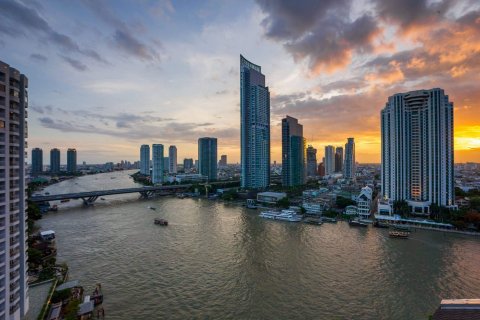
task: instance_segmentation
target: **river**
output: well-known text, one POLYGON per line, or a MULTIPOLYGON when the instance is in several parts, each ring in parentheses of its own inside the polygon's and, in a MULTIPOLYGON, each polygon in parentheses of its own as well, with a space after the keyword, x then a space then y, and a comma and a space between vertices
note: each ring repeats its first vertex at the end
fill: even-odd
MULTIPOLYGON (((480 294, 480 239, 454 234, 417 230, 408 240, 390 239, 386 230, 373 228, 353 228, 342 222, 318 226, 265 220, 258 217, 258 212, 241 207, 202 199, 179 199, 170 197, 142 200, 135 194, 103 197, 90 207, 84 207, 79 200, 59 204, 59 212, 46 214, 38 223, 42 229, 54 229, 57 235, 58 261, 69 263, 71 279, 78 279, 89 292, 100 282, 105 296, 104 306, 107 319, 367 319, 428 319, 443 298, 478 298, 480 294), (168 228, 152 224, 155 217, 165 218, 170 222, 168 228)), ((131 171, 84 176, 49 186, 44 191, 52 194, 136 186, 128 175, 131 171)))

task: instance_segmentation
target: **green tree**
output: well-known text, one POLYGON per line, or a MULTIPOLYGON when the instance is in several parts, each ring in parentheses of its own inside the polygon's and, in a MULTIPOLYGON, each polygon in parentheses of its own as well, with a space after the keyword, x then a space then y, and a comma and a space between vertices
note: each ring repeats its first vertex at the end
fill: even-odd
POLYGON ((35 248, 28 248, 27 252, 28 256, 28 262, 35 265, 40 265, 42 262, 43 255, 41 251, 35 248))
POLYGON ((339 196, 336 199, 336 206, 341 209, 343 209, 350 205, 355 205, 356 203, 356 202, 350 199, 339 196))
POLYGON ((407 201, 403 200, 397 200, 393 202, 393 208, 394 214, 396 214, 400 215, 404 217, 408 217, 410 215, 411 211, 410 207, 408 205, 407 201))
POLYGON ((284 208, 288 208, 290 205, 290 199, 289 201, 288 197, 285 197, 277 201, 277 203, 276 203, 278 207, 284 208))

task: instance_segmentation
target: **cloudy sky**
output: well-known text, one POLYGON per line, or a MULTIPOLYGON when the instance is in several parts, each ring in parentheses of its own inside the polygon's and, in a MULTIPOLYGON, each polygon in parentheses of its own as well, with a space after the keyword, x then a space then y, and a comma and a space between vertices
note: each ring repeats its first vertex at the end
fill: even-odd
POLYGON ((261 66, 271 93, 272 159, 280 161, 280 119, 287 114, 300 119, 308 143, 319 149, 318 158, 323 156, 325 144, 344 145, 347 137, 355 137, 358 162, 380 162, 379 114, 389 95, 398 92, 436 87, 444 88, 455 106, 455 162, 480 161, 480 2, 476 0, 309 0, 297 1, 279 0, 235 1, 231 0, 189 1, 38 1, 0 0, 0 59, 26 74, 30 79, 29 147, 42 147, 45 154, 51 148, 77 147, 79 160, 91 163, 139 159, 139 144, 177 144, 179 159, 190 157, 197 158, 197 139, 202 136, 219 137, 219 154, 227 154, 231 163, 239 160, 239 53, 261 66))

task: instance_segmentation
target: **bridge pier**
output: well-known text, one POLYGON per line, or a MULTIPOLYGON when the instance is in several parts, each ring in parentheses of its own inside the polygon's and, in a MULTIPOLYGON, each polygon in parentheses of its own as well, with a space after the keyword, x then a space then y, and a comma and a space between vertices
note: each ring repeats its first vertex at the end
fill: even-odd
POLYGON ((83 200, 84 205, 88 206, 93 205, 93 204, 98 198, 98 196, 93 196, 86 198, 82 197, 81 199, 83 200))

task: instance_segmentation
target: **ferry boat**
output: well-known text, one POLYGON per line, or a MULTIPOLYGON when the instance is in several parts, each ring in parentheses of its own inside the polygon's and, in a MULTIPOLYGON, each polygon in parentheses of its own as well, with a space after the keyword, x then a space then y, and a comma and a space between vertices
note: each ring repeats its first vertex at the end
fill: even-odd
POLYGON ((299 222, 303 219, 301 215, 297 215, 295 211, 293 210, 289 210, 285 209, 280 212, 276 211, 265 211, 261 212, 259 216, 266 219, 270 219, 277 220, 293 222, 299 222))
POLYGON ((375 221, 373 224, 374 227, 379 228, 389 228, 389 225, 385 223, 379 221, 375 221))
POLYGON ((360 221, 361 220, 357 220, 356 219, 349 221, 349 225, 351 226, 362 227, 368 227, 368 224, 360 221))
POLYGON ((409 232, 403 231, 396 231, 394 230, 389 232, 389 237, 393 238, 397 238, 408 239, 409 235, 409 232))
POLYGON ((64 203, 71 201, 70 200, 70 199, 64 199, 59 202, 64 203))
POLYGON ((154 220, 154 224, 156 224, 166 226, 168 225, 168 221, 164 219, 156 218, 154 220))
POLYGON ((399 225, 397 224, 393 226, 393 229, 397 231, 399 231, 410 232, 411 230, 412 229, 408 226, 402 225, 399 225))

